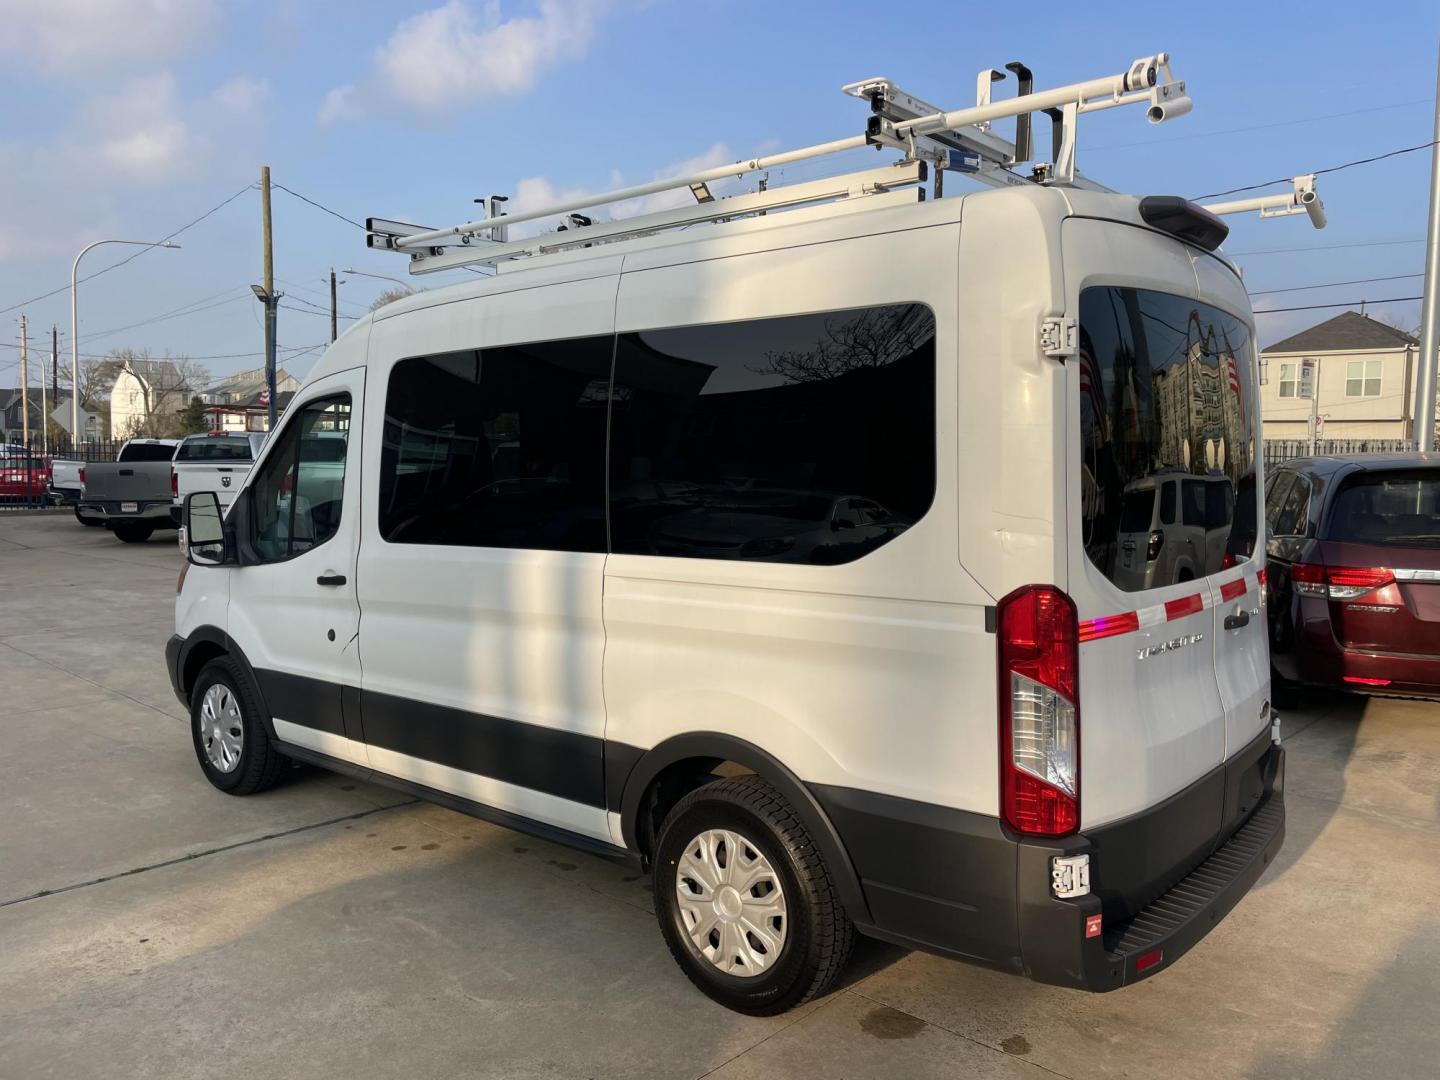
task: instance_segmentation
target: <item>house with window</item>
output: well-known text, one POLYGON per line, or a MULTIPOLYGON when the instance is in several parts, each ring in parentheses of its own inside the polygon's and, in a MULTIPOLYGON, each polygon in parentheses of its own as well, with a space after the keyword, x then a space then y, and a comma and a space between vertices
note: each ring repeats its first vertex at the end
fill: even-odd
POLYGON ((1308 439, 1312 410, 1323 419, 1323 439, 1411 439, 1419 353, 1418 340, 1403 331, 1351 310, 1264 348, 1261 355, 1266 378, 1260 392, 1264 439, 1308 439), (1303 368, 1308 360, 1313 366, 1315 400, 1302 397, 1303 368))

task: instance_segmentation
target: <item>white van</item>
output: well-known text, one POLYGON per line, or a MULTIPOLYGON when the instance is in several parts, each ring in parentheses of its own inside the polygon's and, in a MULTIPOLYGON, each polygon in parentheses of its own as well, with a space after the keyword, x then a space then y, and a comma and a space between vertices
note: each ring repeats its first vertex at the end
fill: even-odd
MULTIPOLYGON (((1105 992, 1168 967, 1240 900, 1278 850, 1284 833, 1283 751, 1272 737, 1261 562, 1206 554, 1189 581, 1135 584, 1121 568, 1126 497, 1139 482, 1210 460, 1183 447, 1214 443, 1233 491, 1261 491, 1253 317, 1236 269, 1213 250, 1224 226, 1181 202, 1030 185, 903 205, 762 216, 558 253, 384 306, 334 343, 295 398, 223 523, 212 497, 188 500, 191 544, 167 660, 205 774, 221 791, 248 795, 275 782, 287 757, 376 780, 472 815, 651 869, 662 935, 691 981, 718 1001, 747 1013, 778 1013, 826 989, 844 966, 854 931, 1060 985, 1105 992), (1191 366, 1190 392, 1168 390, 1176 363, 1191 366), (343 436, 344 459, 306 446, 343 436), (1055 349, 1057 324, 1075 347, 1055 349), (1204 346, 1184 346, 1197 322, 1204 346)), ((1253 534, 1229 548, 1264 551, 1253 534)))

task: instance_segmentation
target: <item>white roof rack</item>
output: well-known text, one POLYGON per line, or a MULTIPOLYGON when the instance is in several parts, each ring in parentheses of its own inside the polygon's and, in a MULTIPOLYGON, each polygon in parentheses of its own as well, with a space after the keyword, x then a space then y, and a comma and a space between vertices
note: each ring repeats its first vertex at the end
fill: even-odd
MULTIPOLYGON (((1173 78, 1166 52, 1135 59, 1122 73, 1044 91, 1034 91, 1031 71, 1018 61, 1007 65, 1018 81, 1018 96, 1001 101, 991 100, 991 86, 1006 76, 989 68, 978 75, 976 106, 946 112, 878 77, 846 85, 844 93, 870 102, 871 113, 863 134, 568 200, 534 211, 504 215, 500 195, 485 199, 486 217, 439 230, 375 217, 367 219, 368 247, 407 253, 414 275, 465 266, 492 265, 681 227, 822 203, 842 203, 868 209, 926 197, 922 185, 933 167, 937 197, 941 193, 944 173, 951 170, 992 186, 1060 183, 1096 190, 1111 190, 1081 176, 1075 166, 1076 130, 1079 114, 1133 104, 1144 104, 1149 121, 1158 124, 1191 111, 1184 83, 1173 78), (845 175, 715 199, 707 183, 866 147, 893 148, 903 155, 896 164, 845 175), (690 189, 698 204, 614 221, 596 221, 581 211, 677 189, 690 189), (1052 120, 1052 161, 1034 164, 1026 176, 1013 168, 1032 161, 1031 116, 1037 110, 1052 120), (511 226, 568 214, 559 230, 510 241, 511 226), (1008 141, 991 130, 993 121, 1016 117, 1016 140, 1008 141)), ((1245 209, 1261 209, 1264 216, 1293 212, 1268 203, 1264 208, 1245 205, 1245 209)), ((1218 213, 1239 212, 1235 204, 1221 204, 1218 213)))
POLYGON ((1289 216, 1302 213, 1307 213, 1316 229, 1323 229, 1327 223, 1327 217, 1315 186, 1315 174, 1307 174, 1292 178, 1293 190, 1288 193, 1220 203, 1200 204, 1202 208, 1216 215, 1238 214, 1258 211, 1261 218, 1289 216))

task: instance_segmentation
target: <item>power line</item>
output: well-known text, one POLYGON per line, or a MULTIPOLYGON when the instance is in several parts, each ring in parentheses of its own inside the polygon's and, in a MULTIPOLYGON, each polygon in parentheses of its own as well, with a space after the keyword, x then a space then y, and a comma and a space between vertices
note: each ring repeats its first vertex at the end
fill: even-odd
MULTIPOLYGON (((1421 144, 1312 171, 1317 176, 1340 171, 1357 166, 1371 163, 1433 147, 1435 139, 1421 144)), ((1213 198, 1250 191, 1281 184, 1292 184, 1294 179, 1291 175, 1279 179, 1231 189, 1224 191, 1197 196, 1195 200, 1213 198)))
POLYGON ((176 318, 184 317, 243 300, 250 299, 249 295, 235 296, 209 303, 205 301, 235 290, 227 289, 210 296, 165 313, 131 324, 85 335, 88 339, 93 340, 129 330, 176 318))
POLYGON ((1244 251, 1227 251, 1226 254, 1232 257, 1304 252, 1325 250, 1382 246, 1392 246, 1426 242, 1422 239, 1412 239, 1324 244, 1274 249, 1263 249, 1244 251))
POLYGON ((1253 313, 1257 316, 1274 313, 1345 307, 1414 301, 1423 299, 1419 296, 1393 298, 1371 299, 1324 304, 1319 304, 1258 310, 1253 313))
MULTIPOLYGON (((191 221, 163 237, 157 244, 170 240, 203 221, 236 199, 247 191, 255 188, 255 184, 248 184, 223 201, 191 221)), ((124 265, 153 249, 153 245, 141 247, 134 253, 116 262, 78 279, 77 283, 89 281, 124 265)), ((70 287, 68 283, 61 287, 1 309, 0 315, 68 291, 70 287)))
POLYGON ((1434 100, 1427 98, 1376 106, 1349 111, 1240 127, 1122 143, 1084 147, 1086 153, 1189 140, 1215 137, 1317 122, 1424 104, 1431 105, 1434 100))
MULTIPOLYGON (((330 315, 329 310, 312 310, 281 303, 277 307, 296 312, 329 319, 330 315)), ((355 320, 360 317, 342 314, 338 314, 338 318, 349 320, 355 320)), ((302 300, 298 297, 293 297, 293 299, 302 300)))
POLYGON ((306 196, 272 180, 272 186, 288 193, 306 203, 363 231, 369 232, 364 225, 306 196))
POLYGON ((1254 291, 1246 294, 1253 297, 1299 291, 1304 291, 1349 285, 1418 278, 1424 275, 1418 274, 1413 274, 1376 277, 1292 287, 1254 291))

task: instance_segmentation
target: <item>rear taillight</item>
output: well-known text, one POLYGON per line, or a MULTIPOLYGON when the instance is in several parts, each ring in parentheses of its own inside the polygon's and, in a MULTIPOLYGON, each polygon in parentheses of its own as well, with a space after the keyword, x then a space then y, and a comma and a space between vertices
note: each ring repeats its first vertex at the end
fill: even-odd
POLYGON ((1149 535, 1147 550, 1147 561, 1153 561, 1157 559, 1164 543, 1164 536, 1162 532, 1158 530, 1152 530, 1149 535))
POLYGON ((1053 586, 1025 586, 1002 599, 996 608, 999 649, 999 716, 1001 761, 1001 812, 1005 823, 1018 833, 1058 837, 1075 831, 1079 823, 1078 626, 1075 606, 1068 596, 1053 586))
POLYGON ((78 470, 78 476, 79 482, 83 485, 85 481, 86 471, 83 467, 78 470))
POLYGON ((1330 567, 1319 564, 1297 564, 1292 567, 1291 576, 1296 592, 1303 595, 1326 596, 1333 600, 1351 600, 1393 584, 1395 579, 1388 568, 1330 567))
POLYGON ((170 476, 172 497, 178 497, 178 476, 176 470, 172 467, 170 476))

